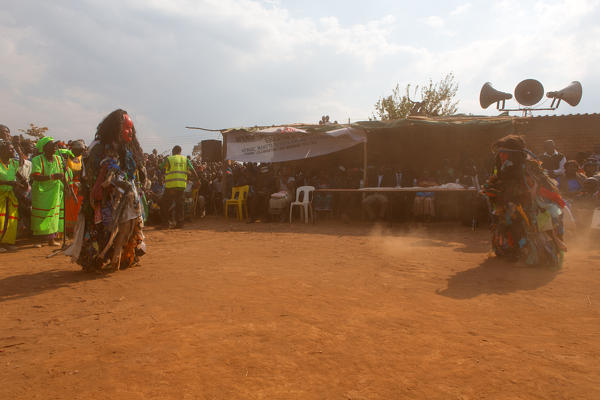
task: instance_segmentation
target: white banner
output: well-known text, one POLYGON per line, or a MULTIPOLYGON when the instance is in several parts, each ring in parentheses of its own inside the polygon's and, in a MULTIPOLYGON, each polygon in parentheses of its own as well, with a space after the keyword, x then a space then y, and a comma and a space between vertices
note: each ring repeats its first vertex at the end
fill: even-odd
POLYGON ((312 133, 291 127, 274 127, 255 132, 241 131, 232 131, 223 133, 226 150, 225 159, 243 162, 278 162, 302 159, 324 155, 345 149, 366 141, 366 135, 364 130, 352 127, 339 129, 323 133, 312 133))

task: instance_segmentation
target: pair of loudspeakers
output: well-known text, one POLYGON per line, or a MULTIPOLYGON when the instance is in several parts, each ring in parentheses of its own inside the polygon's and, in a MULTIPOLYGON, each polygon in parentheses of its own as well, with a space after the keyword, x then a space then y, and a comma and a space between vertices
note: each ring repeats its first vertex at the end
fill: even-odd
POLYGON ((222 153, 222 145, 221 141, 217 140, 202 140, 201 143, 201 157, 203 162, 219 162, 223 160, 222 153))
MULTIPOLYGON (((532 106, 538 103, 542 98, 544 94, 544 89, 541 83, 534 79, 527 79, 520 82, 516 87, 514 92, 516 101, 523 106, 532 106)), ((554 107, 555 101, 558 100, 557 107, 562 99, 572 106, 578 105, 582 96, 582 87, 581 83, 577 81, 573 81, 570 85, 558 91, 547 92, 546 96, 553 99, 551 107, 554 107)), ((483 86, 480 92, 480 106, 485 109, 494 103, 503 102, 502 106, 504 106, 504 101, 513 98, 511 94, 494 89, 490 82, 486 82, 483 86)))

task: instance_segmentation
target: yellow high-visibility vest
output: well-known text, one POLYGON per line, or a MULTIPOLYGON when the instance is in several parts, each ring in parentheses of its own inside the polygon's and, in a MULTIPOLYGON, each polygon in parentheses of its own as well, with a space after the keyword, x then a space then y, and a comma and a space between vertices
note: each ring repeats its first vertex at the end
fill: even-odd
POLYGON ((188 172, 187 158, 182 155, 172 155, 167 157, 168 162, 166 170, 165 179, 165 188, 186 188, 187 182, 187 170, 188 172))

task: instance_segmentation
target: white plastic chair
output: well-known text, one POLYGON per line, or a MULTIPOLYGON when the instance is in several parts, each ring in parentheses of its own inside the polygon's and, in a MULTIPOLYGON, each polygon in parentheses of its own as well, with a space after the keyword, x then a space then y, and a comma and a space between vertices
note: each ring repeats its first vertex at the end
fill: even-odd
POLYGON ((302 186, 297 188, 296 193, 296 201, 292 202, 290 206, 290 223, 292 223, 292 218, 294 206, 298 206, 302 207, 305 223, 309 223, 309 211, 310 213, 311 222, 314 222, 314 213, 312 207, 312 203, 313 193, 315 189, 313 186, 302 186))

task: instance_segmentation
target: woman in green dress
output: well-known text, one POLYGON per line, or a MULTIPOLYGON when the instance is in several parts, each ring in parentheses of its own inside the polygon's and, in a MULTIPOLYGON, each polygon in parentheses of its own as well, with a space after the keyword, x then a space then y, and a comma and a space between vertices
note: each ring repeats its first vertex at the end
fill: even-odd
POLYGON ((0 247, 1 251, 15 251, 16 247, 14 246, 16 239, 18 223, 18 201, 15 195, 14 189, 20 185, 17 179, 17 171, 19 167, 19 162, 14 159, 14 150, 10 142, 0 139, 0 247))
POLYGON ((37 247, 41 247, 41 242, 47 241, 50 246, 57 246, 61 244, 56 241, 56 234, 64 230, 63 190, 64 170, 61 157, 56 154, 56 146, 52 137, 44 137, 38 140, 36 147, 41 154, 33 158, 32 163, 32 172, 31 176, 33 181, 32 190, 32 204, 31 227, 34 237, 35 235, 41 240, 37 247))

